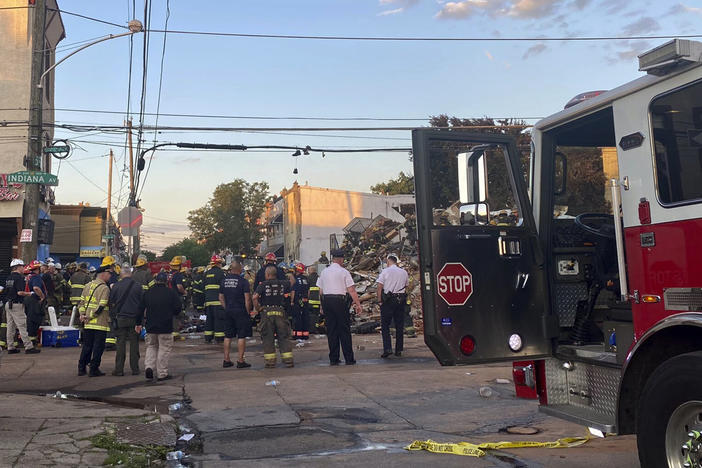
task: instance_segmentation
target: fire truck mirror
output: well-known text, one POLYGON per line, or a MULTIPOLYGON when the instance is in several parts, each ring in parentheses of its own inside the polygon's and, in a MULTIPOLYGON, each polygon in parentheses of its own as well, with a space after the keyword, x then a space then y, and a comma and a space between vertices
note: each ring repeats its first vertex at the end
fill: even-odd
POLYGON ((487 203, 474 203, 470 204, 461 205, 459 209, 460 215, 460 224, 469 226, 476 225, 487 225, 489 222, 489 209, 487 203))
POLYGON ((457 161, 459 193, 460 201, 463 204, 482 202, 487 199, 487 191, 486 187, 487 181, 487 174, 486 159, 484 153, 485 147, 482 146, 469 152, 456 154, 457 161))
POLYGON ((567 170, 567 159, 565 155, 561 152, 556 152, 554 162, 554 195, 561 195, 566 192, 567 170))

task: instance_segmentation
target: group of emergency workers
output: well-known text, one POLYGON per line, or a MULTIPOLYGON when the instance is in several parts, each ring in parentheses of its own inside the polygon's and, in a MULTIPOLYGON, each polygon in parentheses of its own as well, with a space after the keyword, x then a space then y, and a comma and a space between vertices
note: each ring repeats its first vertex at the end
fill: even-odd
MULTIPOLYGON (((160 380, 168 378, 167 363, 173 339, 179 338, 180 320, 185 317, 186 304, 191 301, 195 313, 205 317, 205 342, 223 344, 223 367, 234 367, 230 352, 232 339, 237 339, 237 368, 252 367, 245 359, 246 339, 252 336, 256 324, 263 342, 265 367, 275 367, 279 350, 281 361, 288 367, 294 366, 291 340, 309 340, 311 326, 322 322, 327 334, 330 365, 339 365, 342 351, 346 365, 355 364, 350 327, 350 305, 359 313, 361 306, 350 274, 344 267, 344 251, 337 249, 331 251, 331 260, 322 252, 318 263, 326 266, 320 276, 315 267, 296 262, 287 272, 277 264, 275 254, 267 253, 264 264, 254 276, 250 268, 235 260, 225 270, 223 257, 213 255, 208 266, 184 270, 184 256, 174 256, 167 267, 154 276, 145 257, 140 254, 133 268, 127 265, 120 278, 120 266, 112 256, 105 257, 92 275, 86 263, 70 264, 62 274, 60 265, 35 261, 25 266, 21 259, 11 260, 11 272, 4 289, 3 325, 6 329, 6 344, 10 354, 18 353, 16 335, 23 341, 25 353, 39 353, 37 332, 44 318, 44 310, 49 302, 54 307, 62 307, 64 295, 79 314, 82 347, 78 364, 78 375, 101 376, 100 364, 105 347, 116 342, 115 331, 120 337, 114 375, 123 375, 126 351, 124 342, 129 342, 130 364, 134 375, 139 373, 138 335, 142 333, 146 294, 157 286, 165 286, 169 293, 157 291, 150 295, 151 309, 164 309, 170 323, 164 327, 162 315, 151 333, 159 338, 147 341, 147 379, 151 379, 155 370, 160 380), (126 278, 119 288, 113 287, 126 278)), ((404 313, 408 283, 408 273, 398 266, 398 256, 390 254, 387 259, 387 265, 378 278, 378 301, 381 307, 381 328, 383 340, 383 359, 392 354, 389 324, 394 320, 397 333, 394 353, 398 356, 402 354, 404 313)))

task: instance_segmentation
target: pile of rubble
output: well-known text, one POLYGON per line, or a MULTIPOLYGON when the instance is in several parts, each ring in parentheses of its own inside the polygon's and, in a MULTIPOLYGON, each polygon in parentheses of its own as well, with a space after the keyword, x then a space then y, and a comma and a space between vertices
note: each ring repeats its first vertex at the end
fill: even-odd
POLYGON ((347 232, 344 242, 341 247, 347 254, 346 267, 352 274, 362 307, 362 312, 353 316, 352 330, 357 333, 371 333, 380 327, 380 309, 376 299, 377 295, 376 281, 388 255, 394 252, 399 258, 400 264, 409 274, 409 286, 407 291, 410 302, 409 313, 412 323, 405 323, 405 331, 410 334, 423 332, 423 320, 421 303, 418 255, 416 244, 416 218, 412 215, 408 215, 404 223, 395 222, 382 216, 377 216, 363 232, 347 232))

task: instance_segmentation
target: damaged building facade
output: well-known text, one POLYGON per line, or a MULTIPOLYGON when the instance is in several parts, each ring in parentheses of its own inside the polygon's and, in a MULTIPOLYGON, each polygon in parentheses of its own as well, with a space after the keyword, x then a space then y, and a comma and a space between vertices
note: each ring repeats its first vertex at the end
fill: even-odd
POLYGON ((341 245, 349 231, 380 216, 397 223, 403 223, 407 214, 414 214, 414 195, 386 195, 330 189, 294 183, 290 189, 284 189, 278 198, 269 204, 264 221, 265 229, 265 238, 258 250, 261 255, 271 251, 284 261, 298 260, 306 264, 315 263, 322 252, 341 245))

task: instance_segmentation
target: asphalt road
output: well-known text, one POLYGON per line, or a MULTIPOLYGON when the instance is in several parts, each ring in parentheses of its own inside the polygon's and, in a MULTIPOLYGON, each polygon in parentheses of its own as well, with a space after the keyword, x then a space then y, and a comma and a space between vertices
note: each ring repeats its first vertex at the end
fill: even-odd
MULTIPOLYGON (((539 414, 536 402, 515 398, 512 384, 497 384, 494 379, 511 377, 510 365, 441 368, 419 338, 407 340, 403 358, 379 359, 380 337, 376 335, 354 336, 358 365, 328 367, 326 339, 313 338, 301 348, 295 348, 295 368, 264 369, 260 339, 248 347, 247 358, 254 366, 250 369, 222 368, 221 348, 204 344, 201 336, 176 343, 171 362, 172 381, 146 385, 142 376, 88 378, 76 376, 77 348, 48 348, 38 355, 3 355, 0 367, 0 393, 44 394, 57 390, 116 405, 167 411, 168 404, 186 399, 191 405, 176 414, 179 424, 197 431, 201 452, 193 448, 190 459, 198 466, 325 466, 329 465, 402 467, 434 465, 472 467, 638 467, 635 438, 630 436, 591 440, 582 446, 564 449, 533 448, 492 451, 482 458, 408 451, 403 448, 413 441, 430 439, 439 442, 551 441, 564 437, 585 436, 586 428, 539 414), (535 428, 535 435, 517 436, 506 432, 512 426, 535 428), (480 395, 480 387, 489 386, 493 394, 487 398, 480 395), (275 380, 277 385, 265 385, 275 380)), ((113 353, 105 352, 102 369, 108 373, 113 369, 113 353)))

